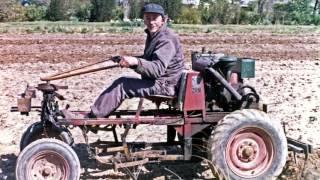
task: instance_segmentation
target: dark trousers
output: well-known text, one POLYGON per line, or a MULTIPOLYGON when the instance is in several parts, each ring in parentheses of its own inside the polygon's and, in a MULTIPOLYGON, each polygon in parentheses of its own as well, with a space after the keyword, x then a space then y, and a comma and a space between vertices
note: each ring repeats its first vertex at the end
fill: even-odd
POLYGON ((144 97, 154 95, 160 95, 173 96, 175 93, 174 86, 170 86, 163 82, 155 80, 151 80, 143 79, 128 77, 122 77, 114 81, 112 85, 102 92, 95 102, 91 107, 92 111, 97 118, 105 117, 115 110, 121 105, 122 101, 128 98, 139 97, 144 97))

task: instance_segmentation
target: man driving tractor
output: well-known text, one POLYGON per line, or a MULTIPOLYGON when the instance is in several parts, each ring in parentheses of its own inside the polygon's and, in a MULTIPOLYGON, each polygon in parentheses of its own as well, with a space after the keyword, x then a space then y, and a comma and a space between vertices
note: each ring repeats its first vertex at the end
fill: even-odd
MULTIPOLYGON (((124 99, 136 97, 145 97, 153 95, 160 95, 171 96, 175 95, 175 88, 177 85, 184 68, 184 61, 182 49, 177 35, 167 28, 165 13, 163 7, 157 4, 150 3, 143 6, 143 15, 144 23, 146 27, 145 31, 147 35, 144 52, 142 56, 135 57, 131 56, 120 56, 119 66, 125 68, 131 68, 141 75, 141 78, 126 77, 122 77, 113 82, 114 83, 102 92, 91 107, 91 112, 86 116, 90 118, 100 118, 105 117, 118 108, 124 99)), ((64 113, 67 118, 69 113, 64 113)))

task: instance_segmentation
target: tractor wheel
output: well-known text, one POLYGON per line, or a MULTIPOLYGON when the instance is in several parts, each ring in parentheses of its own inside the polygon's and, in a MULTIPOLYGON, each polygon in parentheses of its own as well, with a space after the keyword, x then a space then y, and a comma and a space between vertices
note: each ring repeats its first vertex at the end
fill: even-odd
POLYGON ((35 179, 45 179, 74 180, 78 180, 80 177, 80 163, 77 155, 71 147, 65 143, 59 140, 47 138, 43 138, 35 141, 28 145, 20 154, 17 160, 15 172, 16 174, 16 179, 34 180, 35 179))
POLYGON ((72 145, 73 143, 73 139, 71 135, 71 134, 67 128, 59 128, 53 125, 49 124, 47 126, 45 130, 41 122, 36 122, 29 126, 25 132, 24 132, 20 141, 20 151, 21 151, 28 145, 34 141, 39 139, 46 138, 52 138, 60 140, 64 142, 69 145, 72 145))
POLYGON ((236 111, 226 116, 221 120, 212 134, 209 141, 210 155, 214 168, 218 170, 216 173, 224 176, 228 179, 275 179, 281 172, 285 165, 287 154, 287 143, 285 135, 280 122, 269 118, 264 112, 252 109, 243 109, 245 110, 236 111))

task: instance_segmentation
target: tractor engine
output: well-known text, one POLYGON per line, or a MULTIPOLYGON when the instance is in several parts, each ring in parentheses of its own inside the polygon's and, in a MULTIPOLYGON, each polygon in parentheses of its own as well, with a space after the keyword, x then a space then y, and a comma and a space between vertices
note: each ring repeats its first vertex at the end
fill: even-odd
POLYGON ((259 97, 254 88, 249 86, 245 86, 243 83, 243 78, 253 78, 255 75, 255 60, 248 58, 238 58, 231 56, 227 56, 223 54, 219 54, 208 52, 206 53, 192 52, 192 69, 200 72, 202 77, 204 78, 205 90, 206 97, 205 98, 207 106, 211 111, 215 110, 232 111, 245 108, 249 108, 253 104, 259 102, 259 97))

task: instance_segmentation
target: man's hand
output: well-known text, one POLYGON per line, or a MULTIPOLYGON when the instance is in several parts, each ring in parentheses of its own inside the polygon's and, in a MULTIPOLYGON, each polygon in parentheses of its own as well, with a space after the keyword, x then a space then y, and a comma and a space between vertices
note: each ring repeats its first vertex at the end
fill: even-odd
POLYGON ((132 66, 138 65, 138 59, 136 57, 128 56, 121 56, 121 60, 120 60, 119 64, 121 67, 125 67, 128 68, 132 66))

